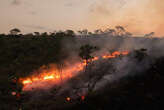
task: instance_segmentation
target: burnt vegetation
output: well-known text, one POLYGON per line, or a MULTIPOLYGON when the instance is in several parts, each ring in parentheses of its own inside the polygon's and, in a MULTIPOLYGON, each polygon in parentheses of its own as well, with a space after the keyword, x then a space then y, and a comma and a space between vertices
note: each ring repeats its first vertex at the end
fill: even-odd
POLYGON ((89 32, 85 29, 77 32, 76 34, 73 30, 57 31, 50 33, 45 32, 43 33, 36 32, 28 34, 21 34, 21 30, 16 28, 11 30, 9 34, 0 34, 0 104, 0 110, 18 110, 21 104, 22 110, 163 110, 164 92, 163 88, 164 78, 164 70, 163 66, 164 62, 164 54, 161 53, 163 49, 158 44, 164 41, 164 38, 153 38, 147 34, 146 37, 133 37, 133 35, 125 30, 122 26, 116 26, 116 29, 107 29, 103 31, 99 29, 94 32, 89 32), (61 93, 60 92, 62 87, 57 86, 47 92, 43 91, 28 93, 22 93, 21 103, 13 96, 11 94, 13 87, 11 80, 14 76, 16 78, 29 76, 34 71, 44 65, 48 65, 55 62, 62 69, 65 61, 69 61, 76 53, 75 57, 85 60, 87 64, 85 70, 80 74, 72 79, 68 80, 69 89, 61 93), (116 50, 123 49, 128 49, 129 53, 127 56, 118 56, 114 59, 103 60, 90 62, 94 57, 93 52, 94 54, 104 49, 105 48, 111 53, 116 50), (80 98, 72 99, 68 102, 65 98, 71 94, 69 90, 74 90, 74 94, 79 93, 77 92, 86 87, 89 90, 85 96, 85 100, 80 98), (112 74, 116 74, 117 78, 112 81, 108 81, 99 89, 94 89, 104 80, 110 80, 103 77, 112 74), (133 42, 135 41, 136 43, 127 48, 126 43, 133 42), (120 77, 118 73, 125 72, 127 74, 120 77), (124 60, 123 66, 115 66, 124 60), (85 79, 88 84, 84 85, 85 79))

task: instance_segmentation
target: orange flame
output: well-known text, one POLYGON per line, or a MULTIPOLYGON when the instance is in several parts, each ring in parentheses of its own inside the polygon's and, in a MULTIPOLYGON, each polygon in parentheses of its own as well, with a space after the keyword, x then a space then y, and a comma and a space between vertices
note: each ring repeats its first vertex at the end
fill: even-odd
MULTIPOLYGON (((52 81, 56 83, 59 83, 61 79, 64 80, 71 78, 75 75, 77 75, 72 73, 78 73, 78 72, 83 70, 86 64, 85 60, 83 63, 78 63, 73 66, 70 68, 64 69, 62 75, 61 74, 61 73, 57 71, 59 69, 54 68, 51 72, 45 73, 47 72, 43 73, 39 74, 41 75, 34 76, 27 78, 22 79, 22 78, 20 79, 23 85, 24 85, 24 89, 27 85, 30 85, 36 82, 39 82, 52 81)), ((124 55, 128 55, 129 52, 128 51, 118 52, 120 51, 116 51, 111 54, 105 55, 104 55, 100 57, 95 57, 90 61, 93 62, 91 61, 96 61, 100 59, 98 58, 107 59, 116 58, 117 56, 124 55)), ((80 97, 83 99, 86 97, 80 97)))
POLYGON ((30 79, 25 79, 27 80, 23 80, 23 84, 26 85, 24 84, 28 84, 32 83, 32 80, 30 79))
POLYGON ((116 51, 114 52, 110 55, 103 55, 102 58, 105 59, 116 58, 118 56, 123 55, 124 56, 129 54, 129 52, 128 51, 118 52, 120 51, 116 51))
POLYGON ((67 97, 66 100, 69 101, 72 99, 69 97, 67 97))

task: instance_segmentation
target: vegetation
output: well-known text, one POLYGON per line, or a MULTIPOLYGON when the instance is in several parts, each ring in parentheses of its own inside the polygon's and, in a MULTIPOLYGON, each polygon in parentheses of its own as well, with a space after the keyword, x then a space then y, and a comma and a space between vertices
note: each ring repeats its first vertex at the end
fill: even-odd
MULTIPOLYGON (((79 31, 79 34, 78 34, 71 30, 61 31, 50 33, 42 33, 36 32, 29 34, 19 34, 22 32, 16 28, 11 30, 9 35, 4 34, 0 34, 0 92, 0 110, 17 110, 17 99, 11 95, 13 85, 11 83, 11 79, 14 77, 24 77, 30 75, 33 70, 36 70, 42 66, 54 63, 58 65, 61 71, 61 77, 64 60, 71 56, 71 51, 65 49, 66 45, 64 41, 69 40, 69 44, 71 41, 72 47, 79 44, 75 41, 78 39, 88 37, 93 37, 99 35, 109 35, 117 39, 121 37, 122 39, 131 37, 133 35, 128 32, 121 26, 117 26, 116 29, 108 29, 104 31, 99 29, 92 33, 85 29, 86 30, 79 31)), ((83 101, 80 100, 75 103, 73 102, 67 102, 62 97, 52 98, 53 96, 48 95, 42 98, 42 100, 33 101, 29 101, 30 95, 32 94, 24 94, 23 99, 23 110, 50 110, 54 109, 67 110, 82 110, 86 109, 93 110, 120 110, 124 109, 129 110, 139 110, 144 109, 155 110, 159 110, 163 105, 162 103, 164 98, 163 91, 162 87, 164 82, 164 77, 163 73, 164 71, 163 67, 164 61, 164 57, 155 58, 153 57, 149 57, 147 53, 147 49, 137 49, 132 52, 134 59, 141 63, 146 57, 153 62, 150 68, 142 72, 141 75, 133 77, 125 77, 118 81, 114 82, 111 84, 106 85, 104 89, 95 93, 92 90, 94 85, 88 85, 91 90, 91 94, 87 95, 85 100, 83 101)), ((79 55, 82 59, 86 61, 88 67, 89 61, 93 59, 92 53, 96 51, 98 48, 90 44, 86 44, 85 45, 80 45, 78 49, 79 55)), ((104 65, 100 65, 100 68, 104 68, 103 72, 105 72, 104 65)), ((52 90, 51 93, 55 94, 56 90, 52 90)), ((101 77, 101 73, 97 80, 101 77)))
POLYGON ((87 72, 87 68, 89 64, 92 60, 94 57, 90 55, 96 50, 97 50, 97 47, 89 45, 90 44, 86 44, 86 45, 80 47, 80 51, 79 56, 84 60, 85 60, 86 64, 86 68, 85 68, 87 72))

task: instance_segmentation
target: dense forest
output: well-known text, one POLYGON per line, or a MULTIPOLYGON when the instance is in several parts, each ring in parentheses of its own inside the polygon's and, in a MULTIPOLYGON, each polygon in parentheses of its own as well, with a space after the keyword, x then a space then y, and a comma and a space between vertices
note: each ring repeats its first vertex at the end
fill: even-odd
MULTIPOLYGON (((71 30, 61 31, 57 31, 50 33, 45 32, 43 33, 36 32, 28 34, 22 34, 20 30, 16 28, 11 30, 9 34, 0 34, 0 85, 0 110, 77 110, 120 110, 162 110, 164 98, 162 86, 164 82, 163 68, 164 60, 164 53, 163 49, 164 43, 164 38, 157 38, 153 37, 154 33, 152 32, 142 37, 135 37, 121 26, 116 26, 116 28, 103 30, 99 29, 89 33, 86 29, 76 32, 71 30), (67 65, 72 66, 81 61, 86 60, 85 70, 80 71, 76 76, 69 79, 65 82, 50 89, 46 90, 22 91, 22 84, 18 91, 21 95, 19 98, 11 93, 13 92, 13 78, 24 78, 30 76, 42 67, 50 69, 49 64, 54 64, 58 65, 63 69, 67 67, 67 65), (107 53, 112 55, 116 51, 128 51, 128 55, 119 54, 115 58, 109 59, 102 59, 94 61, 95 56, 107 53), (77 94, 84 93, 80 91, 85 91, 85 97, 83 96, 72 98, 77 94)), ((16 87, 18 85, 16 81, 16 87)))

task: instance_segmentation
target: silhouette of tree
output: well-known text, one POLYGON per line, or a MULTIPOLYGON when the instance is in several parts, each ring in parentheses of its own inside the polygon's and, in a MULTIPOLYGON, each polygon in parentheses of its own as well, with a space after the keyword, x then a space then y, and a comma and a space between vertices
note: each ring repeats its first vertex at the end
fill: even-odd
POLYGON ((102 34, 104 32, 100 29, 98 29, 93 32, 96 34, 102 34))
POLYGON ((114 36, 116 35, 116 30, 114 29, 107 28, 104 32, 107 34, 114 36))
POLYGON ((66 30, 66 33, 67 35, 72 37, 76 35, 75 34, 73 30, 66 30))
POLYGON ((86 29, 82 29, 84 30, 79 30, 78 33, 83 36, 87 36, 88 34, 88 30, 86 29))
POLYGON ((88 33, 88 31, 89 30, 86 29, 82 30, 82 34, 85 35, 89 34, 88 33))
POLYGON ((84 61, 85 59, 86 65, 85 72, 87 69, 88 65, 92 60, 94 58, 91 54, 96 50, 97 50, 97 47, 96 46, 92 46, 88 44, 85 45, 80 47, 80 51, 79 55, 84 61))
POLYGON ((40 35, 43 37, 47 37, 49 35, 47 34, 49 33, 45 32, 40 35))
POLYGON ((138 60, 136 61, 142 61, 147 55, 148 57, 147 53, 147 49, 143 48, 140 48, 142 49, 136 50, 134 51, 135 55, 134 57, 138 60))
POLYGON ((38 32, 34 32, 35 36, 39 36, 41 34, 38 32))
POLYGON ((11 29, 10 32, 11 35, 18 35, 18 33, 22 32, 17 28, 13 28, 15 29, 11 29))
POLYGON ((88 32, 88 35, 92 35, 93 33, 92 32, 88 32))
POLYGON ((0 34, 0 38, 6 36, 5 34, 0 34))
POLYGON ((155 32, 151 32, 147 34, 146 33, 144 37, 147 37, 152 38, 154 36, 155 32))
POLYGON ((33 35, 33 33, 28 33, 23 36, 25 37, 32 37, 33 35))
POLYGON ((66 33, 62 31, 59 31, 55 33, 55 37, 65 37, 66 35, 66 33))
POLYGON ((128 32, 125 32, 125 36, 130 37, 132 36, 132 33, 128 32))
POLYGON ((117 26, 115 27, 117 32, 118 36, 123 36, 125 34, 126 30, 125 31, 124 27, 120 26, 117 26))

